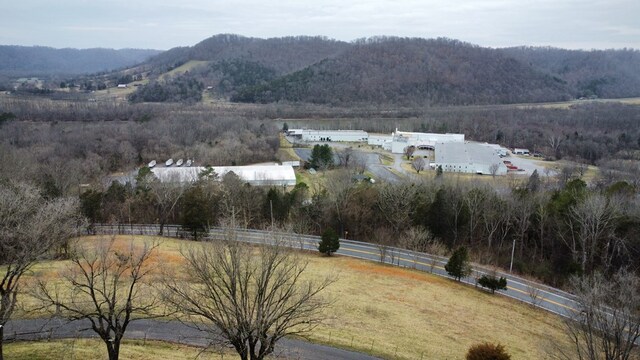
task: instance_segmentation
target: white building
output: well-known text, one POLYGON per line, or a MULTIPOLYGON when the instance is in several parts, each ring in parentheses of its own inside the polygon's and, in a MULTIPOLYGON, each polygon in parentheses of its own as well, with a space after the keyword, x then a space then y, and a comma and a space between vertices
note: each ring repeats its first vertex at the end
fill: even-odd
MULTIPOLYGON (((251 165, 247 166, 217 166, 212 168, 220 181, 228 172, 233 172, 241 179, 252 185, 261 186, 270 186, 274 185, 281 186, 296 186, 296 180, 295 173, 291 165, 251 165)), ((194 182, 198 179, 198 175, 206 169, 205 167, 156 167, 151 170, 158 179, 163 182, 169 181, 182 182, 194 182)))
POLYGON ((435 153, 435 166, 441 166, 444 172, 455 172, 492 175, 495 171, 495 175, 506 175, 507 169, 502 160, 491 147, 484 146, 486 144, 472 143, 449 142, 447 143, 440 143, 436 144, 435 153))
POLYGON ((381 146, 383 149, 391 151, 391 145, 393 141, 393 135, 374 134, 369 134, 368 141, 367 140, 368 145, 377 146, 381 146))
POLYGON ((317 130, 295 129, 290 129, 287 133, 288 135, 305 142, 367 142, 369 136, 367 132, 360 130, 317 130))
POLYGON ((530 155, 530 151, 528 149, 518 148, 514 148, 513 150, 513 154, 518 155, 530 155))
POLYGON ((460 143, 464 143, 465 138, 464 134, 448 134, 429 133, 407 132, 400 131, 396 130, 392 135, 393 139, 391 146, 391 152, 397 154, 403 153, 405 148, 408 146, 414 146, 418 148, 429 149, 434 149, 435 145, 439 143, 447 143, 451 142, 460 143))
POLYGON ((483 145, 492 149, 498 156, 503 157, 507 156, 509 152, 509 150, 508 149, 498 144, 483 143, 480 145, 483 145))

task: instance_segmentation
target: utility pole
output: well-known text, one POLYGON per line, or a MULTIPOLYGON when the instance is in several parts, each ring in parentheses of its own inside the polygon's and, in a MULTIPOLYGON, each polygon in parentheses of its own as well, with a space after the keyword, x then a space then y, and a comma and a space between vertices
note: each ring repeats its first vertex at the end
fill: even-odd
POLYGON ((510 268, 509 272, 512 273, 513 263, 514 259, 515 247, 516 240, 514 237, 513 241, 511 257, 510 268))
POLYGON ((271 219, 272 231, 274 227, 274 220, 273 211, 273 207, 272 200, 270 200, 270 205, 271 219))

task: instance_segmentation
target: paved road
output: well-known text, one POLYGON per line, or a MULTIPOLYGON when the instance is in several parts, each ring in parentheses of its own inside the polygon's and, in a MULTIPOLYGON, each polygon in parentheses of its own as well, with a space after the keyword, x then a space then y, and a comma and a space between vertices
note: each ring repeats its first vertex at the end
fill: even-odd
MULTIPOLYGON (((508 289, 497 293, 533 305, 562 316, 569 316, 578 308, 571 294, 555 288, 503 272, 497 272, 496 275, 506 277, 508 284, 508 289)), ((444 277, 451 278, 443 268, 449 258, 391 247, 388 247, 384 261, 389 264, 426 271, 444 277)), ((341 245, 337 254, 366 260, 381 261, 380 250, 376 245, 352 240, 340 239, 341 245)), ((120 233, 146 235, 158 235, 158 225, 134 225, 121 227, 105 225, 95 227, 101 233, 120 233)), ((291 247, 315 251, 321 237, 315 236, 291 234, 281 234, 291 247)), ((271 233, 267 231, 251 230, 239 230, 238 235, 242 241, 261 243, 269 241, 271 233)), ((474 266, 474 271, 472 275, 461 280, 467 284, 476 285, 476 279, 485 274, 491 273, 492 271, 478 266, 474 266)), ((180 236, 179 226, 175 225, 165 226, 165 236, 180 236)), ((211 237, 222 236, 222 231, 218 229, 211 229, 211 237)))
MULTIPOLYGON (((97 335, 90 329, 88 321, 78 321, 70 322, 60 319, 33 319, 31 320, 13 320, 7 323, 5 331, 5 339, 14 340, 38 340, 68 338, 91 338, 97 335)), ((139 320, 130 323, 126 333, 126 339, 141 339, 167 341, 196 346, 205 347, 210 343, 206 333, 177 321, 139 320)), ((277 358, 321 360, 328 359, 357 360, 373 360, 377 358, 361 353, 343 350, 322 345, 310 343, 305 341, 285 338, 277 343, 274 353, 277 358)))

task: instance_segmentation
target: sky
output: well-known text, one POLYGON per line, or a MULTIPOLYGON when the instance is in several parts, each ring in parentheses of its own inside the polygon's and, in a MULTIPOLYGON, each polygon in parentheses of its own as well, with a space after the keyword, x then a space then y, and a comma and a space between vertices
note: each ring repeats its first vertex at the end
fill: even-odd
POLYGON ((58 48, 139 48, 165 50, 178 46, 191 46, 213 35, 227 33, 263 38, 302 35, 319 35, 346 41, 380 35, 429 38, 446 37, 488 47, 528 46, 548 46, 573 49, 640 48, 640 0, 312 0, 225 0, 0 0, 0 45, 48 46, 58 48))

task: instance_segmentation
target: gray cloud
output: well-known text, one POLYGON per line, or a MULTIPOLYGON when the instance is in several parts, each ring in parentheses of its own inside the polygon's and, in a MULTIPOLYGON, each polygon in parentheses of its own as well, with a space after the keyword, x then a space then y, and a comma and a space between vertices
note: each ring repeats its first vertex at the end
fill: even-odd
POLYGON ((128 47, 166 49, 176 46, 191 45, 217 33, 235 33, 248 36, 271 37, 294 35, 322 35, 347 41, 376 35, 388 35, 422 37, 449 37, 485 46, 499 47, 525 45, 553 46, 572 48, 640 48, 640 2, 636 0, 354 0, 284 0, 276 2, 249 0, 227 1, 215 0, 159 1, 147 0, 58 0, 54 2, 42 0, 21 0, 5 5, 0 16, 0 44, 41 45, 57 47, 128 47))

